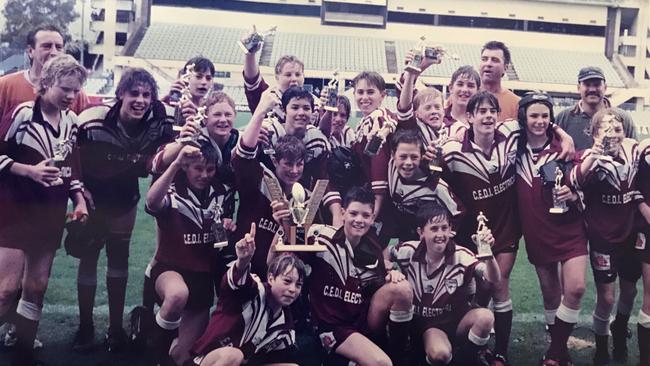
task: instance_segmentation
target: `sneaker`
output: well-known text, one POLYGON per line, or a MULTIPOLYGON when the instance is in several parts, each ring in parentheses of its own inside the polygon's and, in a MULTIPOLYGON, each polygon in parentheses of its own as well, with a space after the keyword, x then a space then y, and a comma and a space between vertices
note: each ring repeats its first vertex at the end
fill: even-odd
POLYGON ((497 353, 498 354, 494 354, 492 359, 490 363, 490 366, 509 366, 509 364, 505 356, 502 355, 497 353))
MULTIPOLYGON (((6 332, 4 336, 3 343, 5 348, 11 348, 15 346, 18 340, 17 338, 15 325, 7 322, 6 327, 6 332)), ((35 338, 33 348, 35 349, 39 349, 43 347, 43 343, 37 338, 35 338)))
POLYGON ((128 340, 128 336, 122 327, 116 329, 109 328, 109 329, 105 336, 105 342, 104 342, 107 352, 112 353, 116 353, 121 352, 126 349, 127 344, 128 340))
POLYGON ((626 326, 619 326, 615 321, 610 324, 610 331, 611 329, 613 348, 612 353, 613 359, 617 362, 622 363, 626 363, 628 356, 627 339, 631 338, 631 333, 630 329, 626 326))
POLYGON ((84 353, 92 351, 94 345, 95 337, 95 333, 94 326, 86 326, 82 327, 80 326, 75 335, 73 343, 72 350, 79 353, 84 353))

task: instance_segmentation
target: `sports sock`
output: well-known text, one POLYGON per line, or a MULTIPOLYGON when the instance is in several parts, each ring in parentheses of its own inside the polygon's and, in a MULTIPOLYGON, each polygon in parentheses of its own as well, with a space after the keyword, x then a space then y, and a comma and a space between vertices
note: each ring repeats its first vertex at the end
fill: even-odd
POLYGON ((555 360, 560 360, 568 358, 568 354, 567 341, 574 327, 578 320, 580 309, 572 309, 567 307, 562 303, 558 309, 554 321, 554 325, 551 331, 551 343, 547 353, 548 357, 555 360))
POLYGON ((408 310, 390 310, 388 326, 389 338, 389 352, 394 365, 400 365, 405 355, 409 341, 410 323, 413 317, 413 306, 408 310))
POLYGON ((79 314, 80 321, 79 324, 80 327, 90 327, 94 325, 93 318, 93 310, 95 302, 96 285, 88 285, 82 284, 78 282, 77 287, 79 314))
POLYGON ((33 360, 33 348, 37 330, 41 314, 41 307, 37 304, 25 301, 21 299, 17 306, 15 319, 17 342, 12 365, 29 365, 33 360))
POLYGON ((503 302, 494 302, 494 313, 495 321, 494 325, 495 333, 495 352, 505 357, 507 357, 510 336, 512 325, 513 314, 512 307, 512 302, 510 299, 503 302))
POLYGON ((156 297, 155 292, 155 286, 154 282, 151 278, 150 272, 151 270, 151 264, 148 264, 145 272, 143 286, 142 305, 150 311, 153 312, 156 297))
POLYGON ((163 363, 169 358, 169 352, 172 341, 176 336, 181 321, 180 317, 177 321, 170 321, 163 318, 158 311, 155 318, 155 323, 153 335, 153 354, 156 364, 163 363))
POLYGON ((109 327, 113 329, 122 329, 123 316, 125 301, 127 278, 123 273, 119 273, 120 276, 113 276, 108 270, 107 272, 106 281, 108 297, 109 313, 109 327))
POLYGON ((643 310, 639 310, 637 330, 638 332, 638 342, 640 357, 640 366, 650 366, 650 315, 643 312, 643 310))

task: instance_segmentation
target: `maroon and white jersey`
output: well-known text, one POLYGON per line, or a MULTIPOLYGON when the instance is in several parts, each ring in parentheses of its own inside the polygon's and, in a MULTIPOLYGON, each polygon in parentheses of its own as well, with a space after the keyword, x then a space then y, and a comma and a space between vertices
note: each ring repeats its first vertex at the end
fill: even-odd
MULTIPOLYGON (((235 177, 235 186, 239 196, 239 206, 237 212, 237 228, 234 234, 230 236, 229 247, 234 248, 235 243, 243 237, 250 229, 251 223, 255 222, 257 227, 256 236, 256 250, 251 262, 252 272, 260 276, 267 276, 267 255, 274 237, 282 226, 274 220, 270 204, 273 199, 263 177, 266 176, 277 181, 277 177, 262 163, 256 158, 257 150, 243 145, 240 140, 236 148, 232 163, 235 177)), ((312 193, 306 188, 307 200, 312 193)))
POLYGON ((246 273, 239 282, 235 282, 233 276, 234 265, 228 269, 221 282, 217 307, 204 334, 197 340, 192 348, 192 354, 198 356, 195 360, 200 362, 209 352, 222 347, 234 347, 240 349, 244 355, 244 359, 248 360, 255 354, 261 354, 294 348, 296 340, 291 311, 287 308, 283 308, 279 314, 275 314, 269 304, 269 297, 272 296, 270 287, 262 282, 257 275, 246 273))
POLYGON ((576 189, 583 200, 585 207, 584 216, 589 240, 595 240, 611 243, 622 243, 631 235, 634 229, 634 218, 638 203, 643 199, 636 186, 639 150, 637 141, 627 138, 622 141, 620 155, 611 161, 597 159, 587 174, 583 175, 579 166, 585 158, 592 154, 591 149, 584 150, 578 153, 575 165, 570 174, 570 183, 576 189))
MULTIPOLYGON (((397 117, 399 122, 398 126, 401 128, 416 130, 421 139, 423 146, 428 146, 431 141, 436 141, 438 138, 438 131, 433 127, 417 119, 414 112, 412 103, 407 111, 403 111, 398 108, 397 117)), ((443 129, 446 126, 442 126, 443 129)))
MULTIPOLYGON (((245 94, 251 114, 254 113, 261 99, 262 93, 267 90, 269 86, 259 72, 256 76, 250 79, 244 76, 244 80, 245 94)), ((274 115, 282 122, 285 120, 285 114, 281 107, 277 106, 273 111, 274 115)), ((274 91, 277 95, 280 100, 283 93, 275 86, 274 91)))
POLYGON ((390 121, 397 123, 393 113, 384 108, 379 108, 361 120, 355 130, 356 139, 352 146, 352 150, 359 159, 366 180, 370 183, 373 193, 377 195, 387 193, 388 189, 387 172, 387 168, 390 157, 389 136, 377 155, 371 157, 364 153, 365 148, 367 143, 372 136, 383 127, 386 121, 390 121))
POLYGON ((646 202, 650 202, 650 137, 640 142, 638 147, 639 155, 638 175, 637 180, 637 186, 640 192, 643 196, 645 198, 646 202))
POLYGON ((539 151, 532 149, 528 144, 524 153, 517 157, 517 178, 516 182, 519 211, 528 257, 531 263, 538 265, 566 260, 576 256, 587 254, 587 239, 582 215, 573 204, 568 204, 569 209, 566 213, 560 214, 549 213, 549 209, 553 206, 553 184, 544 185, 540 172, 543 165, 556 161, 561 150, 558 139, 554 139, 539 151))
POLYGON ((443 172, 442 176, 462 203, 467 213, 461 222, 456 238, 458 243, 472 247, 471 235, 476 232, 477 224, 476 218, 481 210, 488 220, 488 224, 495 238, 495 244, 492 250, 497 253, 518 243, 521 233, 517 210, 515 179, 516 152, 520 127, 517 121, 508 121, 500 124, 495 132, 494 141, 490 152, 487 156, 478 145, 473 141, 474 137, 471 129, 467 131, 462 141, 451 139, 442 145, 443 164, 443 172))
POLYGON ((342 130, 340 135, 336 135, 332 134, 329 138, 329 142, 332 148, 340 147, 344 147, 351 148, 352 144, 356 140, 356 136, 354 131, 349 125, 345 125, 342 130))
POLYGON ((427 268, 426 251, 426 244, 420 241, 408 241, 393 249, 392 255, 409 281, 414 293, 413 303, 415 307, 414 312, 415 322, 424 323, 429 327, 442 325, 458 321, 469 309, 467 298, 468 292, 467 288, 475 276, 482 277, 487 265, 478 261, 473 253, 467 249, 457 245, 454 253, 446 257, 437 269, 427 268))
POLYGON ((68 199, 72 193, 83 191, 83 185, 80 180, 80 165, 77 144, 78 119, 71 110, 61 111, 59 124, 56 129, 45 119, 41 111, 40 97, 35 101, 22 103, 15 109, 11 125, 0 146, 0 246, 28 250, 39 248, 46 250, 52 250, 59 247, 65 221, 68 199), (15 175, 10 172, 11 166, 16 163, 35 165, 46 159, 52 159, 56 157, 64 159, 54 163, 60 169, 62 184, 46 187, 29 178, 15 175))
POLYGON ((207 195, 198 195, 188 187, 186 180, 177 176, 163 200, 163 206, 160 210, 154 211, 146 206, 146 211, 156 218, 158 243, 155 258, 159 262, 186 270, 198 272, 210 272, 213 247, 217 240, 214 230, 216 224, 222 224, 222 219, 225 195, 228 189, 220 184, 212 184, 207 195))
POLYGON ((443 180, 434 175, 424 176, 414 180, 407 180, 401 177, 395 164, 393 158, 389 162, 389 191, 390 197, 399 215, 407 216, 405 222, 413 223, 414 217, 419 207, 427 201, 431 201, 435 202, 441 206, 447 208, 453 220, 458 221, 463 210, 460 202, 451 191, 447 183, 443 180))
POLYGON ((318 233, 316 241, 320 244, 326 246, 327 250, 308 255, 302 257, 312 268, 309 281, 309 293, 312 312, 317 325, 330 328, 342 326, 350 327, 357 323, 361 316, 365 316, 371 298, 375 291, 385 283, 386 270, 383 259, 382 250, 374 235, 370 233, 366 234, 353 251, 351 244, 346 240, 343 228, 337 229, 331 226, 323 225, 312 225, 309 230, 310 235, 318 233))

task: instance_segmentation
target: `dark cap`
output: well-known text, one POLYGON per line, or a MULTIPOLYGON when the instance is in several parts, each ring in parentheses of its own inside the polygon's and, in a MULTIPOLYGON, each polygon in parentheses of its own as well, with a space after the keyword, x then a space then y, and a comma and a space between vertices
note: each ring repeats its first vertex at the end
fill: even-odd
POLYGON ((605 80, 605 77, 603 71, 598 67, 593 66, 589 66, 589 67, 582 68, 579 72, 578 77, 578 82, 581 82, 590 79, 598 79, 605 80))

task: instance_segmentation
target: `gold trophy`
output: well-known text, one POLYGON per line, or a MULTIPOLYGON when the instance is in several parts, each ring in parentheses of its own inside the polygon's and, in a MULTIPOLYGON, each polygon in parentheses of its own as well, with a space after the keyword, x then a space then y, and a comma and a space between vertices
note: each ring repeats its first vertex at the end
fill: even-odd
POLYGON ((339 80, 337 79, 338 75, 338 71, 334 71, 332 79, 328 82, 327 89, 327 100, 324 107, 326 111, 334 112, 338 112, 337 98, 338 100, 338 88, 339 80))
POLYGON ((558 200, 559 192, 560 188, 561 188, 564 175, 562 171, 559 167, 556 167, 555 172, 555 184, 552 191, 553 199, 553 207, 549 209, 549 212, 555 214, 560 214, 564 213, 568 211, 568 207, 566 201, 562 201, 558 200))
POLYGON ((428 166, 431 173, 436 173, 442 172, 442 168, 440 162, 442 151, 441 146, 447 141, 449 137, 447 128, 443 125, 438 129, 438 137, 435 141, 435 144, 437 152, 437 156, 429 162, 428 166))
POLYGON ((51 186, 58 186, 63 184, 64 182, 62 178, 63 176, 67 176, 71 175, 63 172, 64 167, 63 165, 67 157, 72 150, 72 139, 69 138, 67 139, 64 138, 56 143, 53 147, 53 154, 52 159, 49 165, 56 167, 60 169, 61 176, 57 177, 57 178, 48 184, 51 186))
POLYGON ((182 97, 189 98, 190 94, 189 89, 189 83, 191 76, 195 73, 194 69, 196 64, 190 64, 185 67, 185 72, 181 75, 180 80, 184 83, 184 87, 182 91, 172 91, 170 98, 170 102, 180 104, 179 102, 182 100, 186 100, 182 97))
POLYGON ((488 220, 486 216, 481 211, 477 217, 478 224, 477 229, 475 236, 475 242, 477 246, 477 253, 476 257, 479 259, 485 259, 492 258, 493 255, 490 244, 486 242, 485 237, 486 234, 489 229, 486 224, 488 220))
MULTIPOLYGON (((365 147, 364 152, 366 155, 373 156, 377 155, 390 134, 396 130, 397 124, 392 118, 386 116, 384 119, 383 126, 380 128, 373 134, 372 133, 368 135, 368 141, 365 147)), ((378 118, 383 117, 383 112, 379 109, 367 116, 373 119, 372 125, 375 126, 379 125, 378 118)))
POLYGON ((213 249, 220 249, 226 247, 228 244, 227 233, 224 227, 222 218, 223 210, 216 200, 211 203, 208 209, 204 211, 204 220, 209 221, 210 227, 215 241, 213 245, 213 249))
POLYGON ((425 44, 426 37, 423 35, 415 46, 412 50, 413 54, 413 59, 405 66, 405 71, 418 74, 422 72, 421 64, 425 55, 425 44))
POLYGON ((600 139, 603 151, 603 153, 598 156, 598 160, 612 162, 613 160, 612 156, 609 155, 612 146, 612 142, 618 138, 614 133, 614 129, 611 122, 617 118, 611 115, 610 115, 603 118, 602 122, 605 126, 604 131, 603 130, 604 135, 600 139))
POLYGON ((257 32, 255 25, 253 25, 253 30, 241 39, 239 40, 238 44, 241 49, 247 54, 252 52, 257 49, 267 36, 273 33, 277 30, 277 26, 272 27, 266 31, 261 33, 257 32))
POLYGON ((267 130, 268 134, 267 133, 268 142, 262 142, 263 153, 270 156, 274 155, 275 151, 273 145, 272 146, 273 131, 272 127, 274 123, 278 121, 273 111, 269 111, 265 117, 262 122, 262 126, 267 130))
MULTIPOLYGON (((200 146, 199 140, 201 135, 200 127, 192 136, 178 137, 175 141, 182 144, 192 144, 196 146, 200 146)), ((197 113, 188 120, 196 124, 201 127, 205 126, 203 121, 207 118, 206 111, 206 107, 202 106, 197 108, 197 113)))
MULTIPOLYGON (((304 188, 298 183, 294 183, 292 190, 292 198, 289 204, 291 216, 282 222, 283 229, 280 233, 280 239, 275 247, 276 251, 307 252, 318 252, 327 250, 324 245, 318 244, 317 240, 310 241, 307 234, 317 212, 329 181, 327 180, 318 180, 315 185, 309 200, 306 202, 306 194, 304 188), (304 244, 297 244, 298 234, 304 235, 304 244), (283 235, 287 228, 289 244, 284 244, 283 235)), ((271 196, 273 200, 286 201, 284 195, 277 179, 265 175, 264 180, 271 196)))

